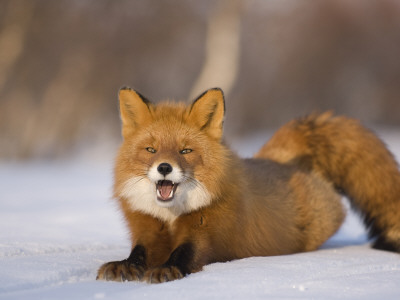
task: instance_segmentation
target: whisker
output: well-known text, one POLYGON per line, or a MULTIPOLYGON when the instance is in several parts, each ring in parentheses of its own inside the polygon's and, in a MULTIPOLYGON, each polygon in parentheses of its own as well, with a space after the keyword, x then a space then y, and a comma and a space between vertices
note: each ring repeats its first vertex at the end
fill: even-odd
POLYGON ((191 176, 185 175, 183 175, 184 179, 189 183, 195 186, 196 187, 202 187, 202 185, 198 180, 191 176))
POLYGON ((141 176, 136 179, 138 180, 136 180, 131 184, 135 185, 141 181, 145 179, 146 178, 141 176))

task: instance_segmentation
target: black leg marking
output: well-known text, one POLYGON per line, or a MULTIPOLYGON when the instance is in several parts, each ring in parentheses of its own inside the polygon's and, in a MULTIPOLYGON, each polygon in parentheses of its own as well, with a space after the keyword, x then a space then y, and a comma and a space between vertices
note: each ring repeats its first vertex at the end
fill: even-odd
POLYGON ((146 251, 144 247, 145 246, 137 245, 136 245, 133 250, 132 249, 130 256, 125 260, 130 264, 132 264, 136 266, 146 268, 146 251))
POLYGON ((194 255, 194 248, 192 244, 190 243, 186 243, 181 245, 174 250, 170 256, 168 260, 164 265, 164 267, 177 267, 182 274, 184 276, 191 273, 191 270, 190 265, 193 261, 194 255))

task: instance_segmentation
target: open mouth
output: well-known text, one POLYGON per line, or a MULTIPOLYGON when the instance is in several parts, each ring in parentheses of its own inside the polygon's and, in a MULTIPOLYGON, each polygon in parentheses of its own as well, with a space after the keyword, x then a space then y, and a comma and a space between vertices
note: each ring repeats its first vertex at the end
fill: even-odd
POLYGON ((173 199, 178 184, 173 182, 169 180, 161 180, 156 183, 157 197, 157 199, 161 201, 169 201, 173 199))

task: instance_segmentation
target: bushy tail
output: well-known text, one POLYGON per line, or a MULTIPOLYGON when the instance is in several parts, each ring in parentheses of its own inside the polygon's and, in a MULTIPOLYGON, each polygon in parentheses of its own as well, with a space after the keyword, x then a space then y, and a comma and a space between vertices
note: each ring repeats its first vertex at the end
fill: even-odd
POLYGON ((354 208, 361 212, 365 224, 369 230, 370 237, 375 239, 373 248, 400 252, 400 174, 398 166, 393 156, 382 141, 372 132, 361 125, 358 121, 342 117, 333 117, 331 113, 325 113, 320 115, 312 115, 289 123, 280 129, 255 157, 272 159, 284 163, 294 163, 306 169, 316 171, 333 183, 335 187, 349 198, 354 208))

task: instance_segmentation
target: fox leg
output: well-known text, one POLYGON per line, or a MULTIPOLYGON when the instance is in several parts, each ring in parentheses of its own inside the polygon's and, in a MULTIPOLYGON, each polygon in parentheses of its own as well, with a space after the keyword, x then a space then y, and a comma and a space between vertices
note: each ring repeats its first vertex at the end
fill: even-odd
POLYGON ((115 261, 106 263, 101 266, 98 271, 97 280, 118 281, 122 282, 125 281, 141 280, 147 267, 146 262, 146 251, 144 247, 140 245, 136 245, 131 252, 130 256, 126 259, 119 261, 115 261))
POLYGON ((195 256, 194 245, 189 242, 180 245, 172 252, 168 260, 160 266, 148 267, 146 261, 146 251, 145 247, 138 245, 133 249, 129 257, 125 260, 109 262, 102 265, 98 271, 97 280, 117 281, 121 282, 126 281, 146 281, 149 283, 160 283, 174 280, 182 278, 191 273, 199 271, 202 268, 195 265, 195 256))
POLYGON ((125 207, 125 202, 122 202, 126 218, 131 234, 132 250, 128 258, 120 261, 114 261, 103 264, 99 269, 97 279, 101 280, 120 281, 142 280, 145 272, 150 268, 162 265, 168 258, 172 251, 171 240, 171 236, 167 225, 160 221, 148 215, 135 211, 130 211, 129 207, 125 207))
POLYGON ((194 248, 192 243, 184 243, 176 248, 169 257, 168 261, 161 266, 150 269, 144 273, 144 280, 150 283, 160 283, 174 280, 182 278, 187 275, 195 271, 192 266, 194 258, 194 248))

